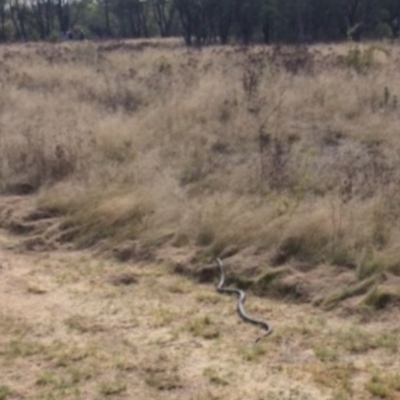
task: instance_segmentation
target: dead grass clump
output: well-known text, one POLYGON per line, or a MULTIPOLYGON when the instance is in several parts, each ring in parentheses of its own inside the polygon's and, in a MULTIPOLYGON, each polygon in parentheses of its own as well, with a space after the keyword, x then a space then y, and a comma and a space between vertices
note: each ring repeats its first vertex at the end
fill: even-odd
POLYGON ((339 389, 351 398, 354 391, 351 378, 356 371, 355 365, 348 363, 334 362, 336 363, 325 363, 317 368, 311 370, 314 382, 320 385, 330 388, 335 389, 339 389))
POLYGON ((274 259, 276 264, 282 264, 292 259, 313 264, 326 263, 354 268, 359 262, 364 261, 363 256, 371 244, 374 226, 364 217, 370 213, 370 205, 365 204, 363 208, 356 209, 354 204, 332 203, 328 200, 327 202, 313 204, 303 209, 299 207, 290 217, 286 215, 277 220, 277 225, 281 227, 281 235, 277 239, 278 248, 274 259))
POLYGON ((236 199, 230 196, 217 196, 209 197, 203 201, 194 201, 192 207, 188 212, 182 223, 177 235, 186 236, 190 241, 194 241, 197 245, 207 249, 212 256, 220 255, 223 251, 229 247, 235 246, 242 248, 255 242, 261 243, 267 239, 265 225, 273 218, 274 210, 255 202, 248 198, 242 198, 236 199))
POLYGON ((136 158, 138 150, 135 146, 135 141, 132 137, 132 129, 130 126, 130 121, 125 119, 123 115, 117 113, 117 114, 104 119, 98 128, 96 138, 96 146, 101 156, 102 162, 109 162, 122 165, 128 163, 132 163, 136 158))
POLYGON ((131 194, 126 195, 118 195, 98 201, 96 205, 91 203, 91 209, 84 207, 75 215, 70 217, 68 221, 71 225, 77 225, 81 227, 81 231, 78 239, 82 245, 88 245, 91 243, 95 243, 101 239, 122 237, 128 239, 135 239, 141 230, 145 229, 146 217, 152 213, 152 206, 149 199, 141 198, 131 194))
POLYGON ((271 293, 271 289, 275 292, 277 289, 275 285, 277 280, 280 280, 282 277, 291 273, 290 269, 286 267, 281 267, 279 268, 274 268, 262 273, 260 277, 255 280, 254 285, 254 291, 258 294, 271 293))
POLYGON ((13 164, 3 164, 4 168, 3 172, 6 176, 3 189, 19 194, 24 194, 37 189, 45 183, 53 183, 64 179, 73 174, 77 166, 77 160, 76 155, 68 151, 63 145, 57 144, 52 148, 46 149, 45 145, 36 139, 34 140, 28 136, 23 142, 17 143, 6 150, 9 155, 8 157, 13 159, 13 164))
POLYGON ((320 304, 324 307, 328 308, 332 307, 336 305, 340 302, 349 298, 356 296, 362 295, 367 293, 371 287, 373 287, 377 282, 377 277, 374 276, 359 282, 354 283, 342 288, 335 288, 329 293, 321 299, 314 300, 316 304, 320 304))
POLYGON ((160 353, 143 361, 141 368, 144 374, 144 379, 147 385, 160 391, 168 391, 178 389, 182 387, 182 381, 178 372, 178 368, 173 359, 164 353, 160 353))
POLYGON ((271 54, 270 59, 273 63, 279 67, 283 67, 286 71, 292 74, 305 73, 312 73, 314 70, 315 60, 315 56, 308 46, 298 46, 294 47, 288 46, 279 46, 274 46, 271 54))
MULTIPOLYGON (((15 101, 19 104, 18 108, 12 108, 12 103, 7 103, 7 108, 2 115, 3 121, 7 125, 8 135, 3 138, 1 145, 1 189, 5 189, 23 185, 31 187, 35 190, 42 186, 63 180, 82 171, 85 157, 87 161, 89 149, 83 144, 91 139, 88 137, 77 135, 75 131, 77 124, 76 119, 70 119, 71 114, 76 114, 75 109, 66 103, 65 108, 60 105, 66 100, 62 98, 54 102, 41 94, 24 92, 20 90, 10 89, 15 101)), ((80 129, 86 130, 85 126, 80 129)))
POLYGON ((12 316, 1 313, 0 316, 0 333, 5 336, 6 335, 25 336, 23 335, 30 331, 31 327, 24 321, 15 316, 12 316))
POLYGON ((109 112, 116 113, 120 111, 130 113, 136 111, 141 106, 143 99, 138 91, 129 87, 126 82, 123 81, 122 77, 116 76, 109 76, 105 75, 102 83, 101 81, 95 86, 85 87, 79 88, 77 95, 81 102, 94 103, 109 112))
POLYGON ((282 241, 279 247, 279 251, 284 259, 288 259, 295 258, 301 261, 309 261, 317 263, 323 261, 324 256, 327 252, 326 248, 328 247, 331 241, 329 233, 326 224, 324 228, 323 222, 317 217, 315 221, 311 218, 303 219, 298 219, 297 224, 293 224, 287 231, 287 236, 282 241))
POLYGON ((94 334, 98 332, 104 331, 104 327, 100 323, 95 320, 91 318, 82 316, 82 315, 77 314, 73 315, 66 320, 65 323, 68 328, 75 330, 81 333, 89 333, 94 334))
POLYGON ((368 292, 364 299, 364 303, 368 306, 372 307, 372 308, 377 310, 381 310, 385 308, 389 305, 399 303, 400 299, 400 293, 393 288, 385 288, 385 286, 378 286, 376 285, 368 292))
POLYGON ((398 340, 396 332, 390 332, 376 333, 356 328, 348 331, 342 330, 335 334, 335 339, 336 345, 339 349, 343 349, 350 353, 359 354, 378 349, 384 349, 391 353, 396 353, 398 350, 398 340))

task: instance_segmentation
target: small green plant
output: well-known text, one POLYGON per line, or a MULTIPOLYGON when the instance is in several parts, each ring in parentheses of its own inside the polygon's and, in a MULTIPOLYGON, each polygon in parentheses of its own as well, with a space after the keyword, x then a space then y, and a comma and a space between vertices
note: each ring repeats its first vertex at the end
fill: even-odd
POLYGON ((58 382, 58 380, 54 373, 47 371, 45 371, 38 376, 35 383, 39 386, 57 386, 58 382))
POLYGON ((392 333, 388 332, 390 333, 382 333, 384 334, 378 336, 376 340, 377 347, 383 348, 388 350, 392 353, 397 353, 398 349, 398 345, 399 339, 398 341, 398 336, 396 333, 392 333))
POLYGON ((367 332, 363 331, 359 329, 354 329, 344 332, 340 332, 338 336, 338 343, 346 350, 352 353, 360 354, 368 351, 372 349, 376 348, 375 337, 371 334, 367 332))
POLYGON ((214 326, 212 320, 208 316, 204 316, 196 319, 191 323, 189 327, 189 331, 195 336, 201 337, 205 339, 215 339, 220 336, 220 332, 218 328, 214 326))
POLYGON ((258 343, 260 344, 252 345, 244 345, 239 347, 238 350, 239 355, 246 361, 256 361, 258 360, 265 355, 267 351, 265 347, 262 344, 258 343))
POLYGON ((220 295, 212 293, 198 293, 196 296, 196 301, 201 303, 208 304, 216 304, 221 302, 222 301, 222 297, 220 295))
POLYGON ((190 291, 187 284, 185 282, 181 281, 178 281, 171 283, 167 288, 168 291, 175 294, 184 294, 190 291))
POLYGON ((364 331, 360 329, 352 329, 352 330, 339 332, 337 336, 337 345, 352 353, 360 354, 368 352, 368 351, 380 348, 389 350, 392 354, 398 352, 398 338, 396 334, 391 332, 387 332, 379 334, 364 331))
POLYGON ((154 328, 155 327, 161 327, 166 326, 171 324, 175 317, 174 315, 168 308, 164 307, 158 307, 154 314, 155 319, 153 323, 154 328))
POLYGON ((365 387, 367 391, 377 398, 388 399, 392 398, 390 389, 384 384, 381 382, 375 379, 371 379, 366 385, 365 387))
POLYGON ((208 367, 204 369, 203 374, 207 379, 208 377, 209 382, 215 385, 224 386, 228 385, 229 383, 226 379, 222 378, 219 373, 216 369, 211 367, 208 367))
POLYGON ((5 385, 0 385, 0 400, 6 400, 10 393, 10 389, 5 385))
POLYGON ((117 380, 113 381, 106 381, 101 384, 99 390, 100 393, 105 396, 111 396, 123 393, 127 390, 127 386, 124 382, 117 380))
POLYGON ((93 371, 89 368, 90 369, 86 368, 85 369, 72 367, 73 368, 69 368, 68 372, 70 376, 70 380, 71 384, 77 384, 83 381, 87 381, 93 377, 93 371))
POLYGON ((355 70, 360 73, 368 71, 374 64, 374 47, 370 46, 363 50, 358 46, 357 46, 350 49, 345 57, 345 62, 346 66, 355 70))
POLYGON ((365 385, 366 390, 374 396, 378 398, 387 399, 397 399, 400 394, 400 375, 389 375, 381 376, 383 375, 374 374, 369 381, 365 385))
POLYGON ((314 348, 314 352, 315 356, 321 361, 324 362, 334 362, 338 360, 338 356, 336 351, 332 348, 327 346, 321 345, 318 346, 314 348))
POLYGON ((5 358, 11 361, 19 357, 29 357, 33 356, 42 352, 44 348, 41 344, 31 341, 27 341, 11 340, 5 348, 5 358))
POLYGON ((342 390, 339 390, 334 392, 331 399, 329 400, 351 400, 351 398, 349 394, 342 390))

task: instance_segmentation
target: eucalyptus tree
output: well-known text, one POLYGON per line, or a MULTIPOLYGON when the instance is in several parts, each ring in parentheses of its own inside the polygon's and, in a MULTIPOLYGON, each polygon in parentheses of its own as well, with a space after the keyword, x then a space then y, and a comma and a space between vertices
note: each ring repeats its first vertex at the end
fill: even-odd
POLYGON ((154 19, 159 29, 160 34, 162 37, 166 37, 171 36, 173 24, 174 24, 176 14, 176 10, 175 3, 171 0, 151 0, 153 12, 154 19))
POLYGON ((400 36, 400 0, 0 0, 0 40, 18 39, 27 40, 46 39, 58 32, 62 32, 75 27, 83 28, 93 37, 136 37, 159 36, 164 37, 175 35, 180 31, 187 45, 201 45, 218 41, 224 44, 232 40, 248 43, 255 41, 269 43, 286 42, 295 43, 320 41, 354 40, 395 36, 400 36))
POLYGON ((234 16, 236 24, 237 30, 237 35, 239 39, 245 43, 249 43, 260 26, 261 20, 262 5, 262 1, 258 0, 233 0, 234 8, 234 16))
POLYGON ((7 38, 6 24, 8 17, 8 6, 6 0, 0 0, 0 40, 6 40, 7 38))
POLYGON ((215 13, 216 20, 216 24, 218 35, 222 44, 228 43, 234 21, 233 9, 233 4, 232 0, 220 0, 216 2, 215 13))
POLYGON ((27 40, 28 38, 27 29, 29 13, 30 12, 29 5, 26 4, 25 0, 10 0, 9 4, 9 8, 10 18, 12 23, 15 30, 15 34, 18 39, 27 40))

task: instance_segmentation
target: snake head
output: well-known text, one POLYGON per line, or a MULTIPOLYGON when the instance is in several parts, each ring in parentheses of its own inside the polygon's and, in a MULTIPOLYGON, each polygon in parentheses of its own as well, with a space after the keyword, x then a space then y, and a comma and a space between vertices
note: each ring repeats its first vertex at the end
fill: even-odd
POLYGON ((257 338, 254 342, 254 344, 256 344, 266 337, 270 335, 271 333, 272 335, 272 331, 271 327, 268 331, 261 336, 257 338))

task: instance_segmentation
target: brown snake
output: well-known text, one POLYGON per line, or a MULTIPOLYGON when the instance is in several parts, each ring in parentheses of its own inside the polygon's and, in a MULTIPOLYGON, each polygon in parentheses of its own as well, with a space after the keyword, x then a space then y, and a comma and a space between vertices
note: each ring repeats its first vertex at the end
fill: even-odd
POLYGON ((225 278, 225 273, 223 264, 221 259, 217 258, 216 261, 220 271, 220 279, 218 284, 216 287, 217 292, 222 293, 236 294, 238 296, 237 305, 237 311, 242 320, 249 323, 259 326, 265 330, 265 334, 255 340, 255 344, 259 341, 264 337, 269 335, 272 333, 272 329, 267 322, 249 317, 244 309, 245 295, 244 291, 236 288, 224 288, 225 278))

